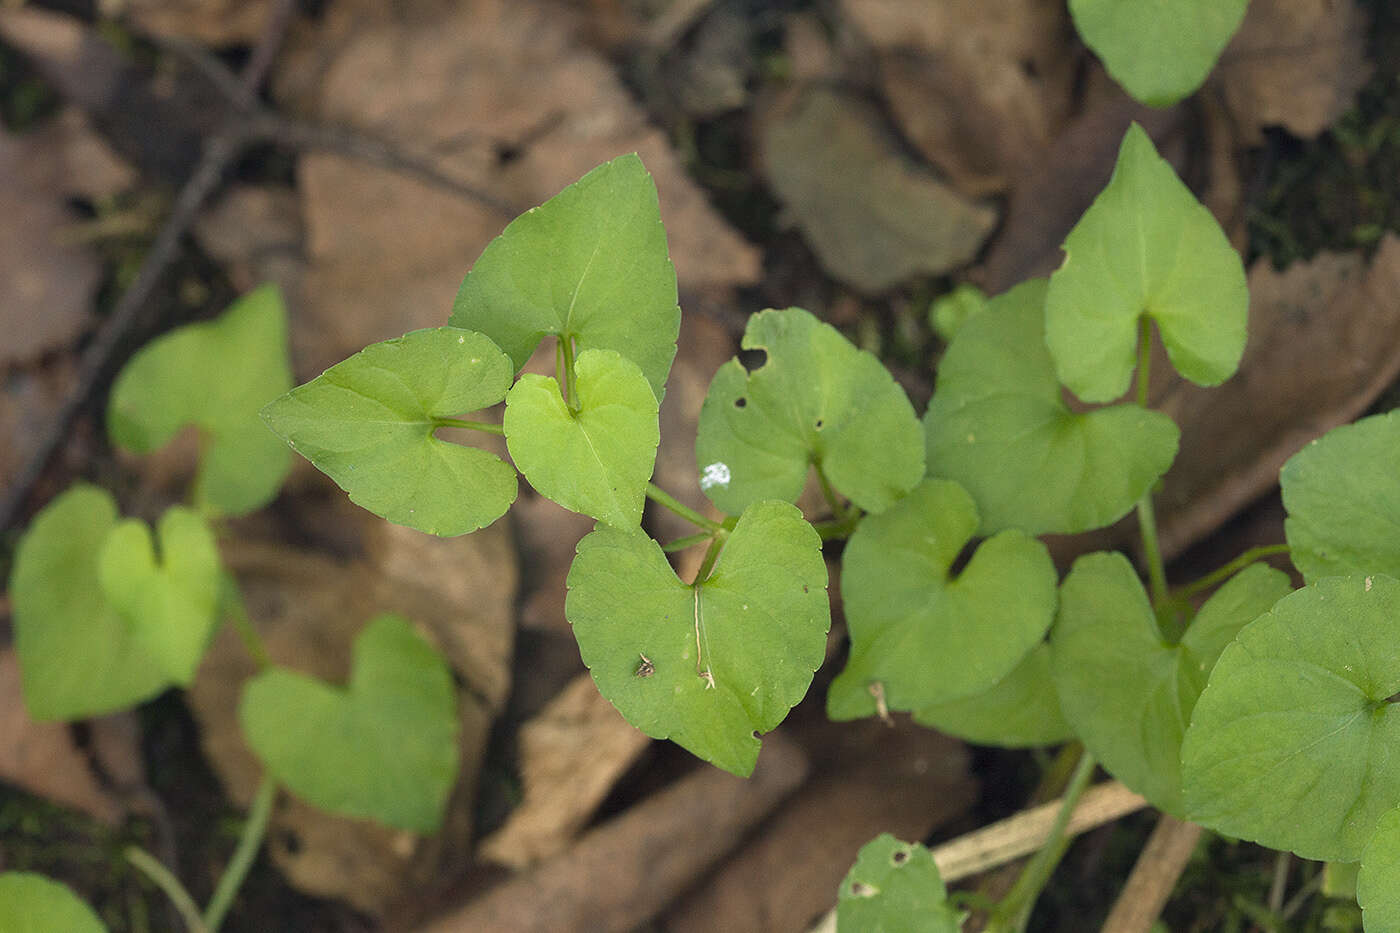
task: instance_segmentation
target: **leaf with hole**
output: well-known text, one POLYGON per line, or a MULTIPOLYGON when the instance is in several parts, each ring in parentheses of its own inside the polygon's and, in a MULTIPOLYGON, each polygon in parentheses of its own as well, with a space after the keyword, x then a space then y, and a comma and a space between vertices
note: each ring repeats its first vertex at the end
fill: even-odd
POLYGON ((33 718, 40 720, 70 720, 108 713, 148 699, 171 681, 157 658, 151 655, 141 634, 124 620, 109 600, 100 581, 99 567, 104 545, 118 520, 117 507, 109 492, 79 483, 52 501, 37 515, 18 545, 9 583, 24 700, 33 718))
POLYGON ((191 682, 217 625, 221 562, 213 532, 199 513, 177 506, 167 510, 158 522, 159 558, 148 525, 132 518, 113 526, 102 546, 98 562, 98 578, 108 602, 135 632, 146 653, 157 661, 171 681, 184 686, 191 682))
POLYGON ((1061 586, 1059 610, 1051 636, 1054 674, 1064 714, 1085 746, 1111 774, 1160 809, 1179 817, 1183 812, 1180 759, 1182 739, 1197 701, 1221 652, 1244 626, 1265 612, 1292 589, 1287 574, 1258 563, 1234 576, 1205 603, 1176 645, 1165 640, 1136 571, 1120 552, 1100 552, 1079 558, 1061 586))
POLYGON ((1267 613, 1245 627, 1221 655, 1196 706, 1182 749, 1182 768, 1187 818, 1221 832, 1317 860, 1356 861, 1382 814, 1400 804, 1400 707, 1390 701, 1400 690, 1400 580, 1378 575, 1325 578, 1282 599, 1267 613))
POLYGON ((1138 124, 1132 124, 1125 135, 1111 180, 1065 239, 1063 265, 1052 275, 1046 301, 1046 341, 1060 381, 1086 402, 1109 402, 1126 393, 1136 366, 1142 316, 1156 323, 1172 364, 1183 377, 1204 387, 1218 384, 1235 373, 1245 346, 1248 293, 1241 261, 1213 216, 1187 189, 1138 124))
POLYGON ((680 316, 675 275, 669 256, 655 188, 640 159, 633 153, 602 164, 546 202, 520 215, 487 247, 459 287, 449 324, 485 333, 508 354, 517 370, 523 366, 545 335, 575 340, 578 349, 612 349, 638 364, 660 400, 676 347, 680 316))
POLYGON ((862 508, 875 513, 887 507, 921 480, 924 469, 922 440, 916 416, 905 394, 875 357, 859 350, 834 329, 803 309, 766 310, 751 318, 741 345, 745 350, 765 352, 765 362, 750 373, 737 357, 720 367, 710 385, 700 413, 696 445, 701 488, 718 508, 735 515, 754 502, 769 498, 795 502, 814 463, 838 491, 862 508))
POLYGON ((839 888, 836 921, 837 933, 958 933, 965 915, 948 904, 946 889, 931 853, 922 844, 902 842, 889 833, 883 833, 861 848, 853 865, 839 888))
POLYGON ((446 661, 400 616, 385 614, 371 621, 355 640, 349 685, 344 690, 287 669, 272 667, 256 675, 245 686, 239 709, 240 722, 251 747, 272 775, 294 793, 323 810, 351 817, 372 819, 389 826, 427 834, 438 829, 459 768, 457 697, 446 661))
POLYGON ((640 529, 600 526, 581 541, 569 575, 566 613, 597 688, 633 725, 654 738, 668 738, 716 766, 742 776, 751 774, 761 746, 756 734, 773 730, 806 692, 816 668, 822 664, 830 622, 826 570, 817 533, 791 504, 769 501, 749 506, 730 533, 707 579, 690 586, 678 580, 660 547, 640 529))
POLYGON ((1312 582, 1326 576, 1375 572, 1400 577, 1400 477, 1394 468, 1395 454, 1400 448, 1400 412, 1389 412, 1333 429, 1291 457, 1279 472, 1282 497, 1288 516, 1284 525, 1292 559, 1306 580, 1312 582))
POLYGON ((1066 407, 1044 339, 1045 280, 1032 280, 992 299, 986 311, 966 321, 939 364, 936 390, 924 419, 929 475, 956 480, 972 494, 982 518, 981 533, 991 534, 1014 526, 1031 534, 1080 532, 1108 525, 1121 518, 1170 466, 1176 454, 1179 432, 1170 417, 1129 403, 1079 414, 1066 407))
POLYGON ((0 873, 0 929, 8 933, 106 933, 107 928, 89 906, 79 898, 65 885, 37 873, 12 871, 0 873))
POLYGON ((576 360, 577 411, 571 409, 562 396, 557 380, 536 374, 523 374, 508 394, 504 425, 510 453, 518 469, 538 492, 567 508, 613 525, 639 525, 648 481, 652 474, 659 440, 658 405, 649 383, 635 364, 612 350, 586 350, 576 360))
POLYGON ((504 400, 514 378, 510 361, 486 336, 456 327, 421 330, 370 346, 264 407, 262 416, 273 430, 335 482, 360 506, 392 522, 441 536, 460 535, 491 524, 509 508, 517 493, 516 471, 490 451, 443 441, 433 434, 444 419, 480 410, 504 400))
POLYGON ((1373 834, 1363 852, 1356 884, 1356 898, 1362 909, 1365 929, 1372 932, 1400 930, 1400 808, 1389 810, 1379 818, 1373 834))
POLYGON ((183 326, 146 344, 123 368, 112 387, 107 415, 108 434, 114 444, 142 454, 163 446, 185 425, 195 425, 201 432, 201 463, 195 486, 195 500, 223 514, 238 515, 258 509, 273 499, 291 464, 291 453, 259 421, 258 410, 293 386, 288 358, 286 314, 279 289, 267 284, 240 298, 216 320, 183 326))
POLYGON ((978 528, 978 515, 971 497, 955 482, 928 479, 888 511, 865 518, 847 543, 842 562, 841 593, 851 639, 851 658, 828 692, 828 715, 841 721, 877 713, 879 692, 890 710, 913 711, 986 691, 1012 672, 1043 637, 1051 624, 1056 606, 1056 573, 1044 544, 1016 530, 1005 531, 981 543, 963 570, 954 577, 949 570, 978 528))
POLYGON ((1042 641, 1032 649, 1011 672, 986 691, 914 710, 912 719, 917 723, 976 744, 1014 748, 1037 747, 1058 744, 1074 737, 1074 731, 1064 719, 1052 675, 1050 646, 1042 641))
POLYGON ((1100 59, 1111 76, 1138 101, 1153 107, 1166 107, 1198 90, 1243 19, 1249 0, 1174 0, 1170 4, 1154 0, 1070 0, 1069 8, 1079 34, 1100 59))

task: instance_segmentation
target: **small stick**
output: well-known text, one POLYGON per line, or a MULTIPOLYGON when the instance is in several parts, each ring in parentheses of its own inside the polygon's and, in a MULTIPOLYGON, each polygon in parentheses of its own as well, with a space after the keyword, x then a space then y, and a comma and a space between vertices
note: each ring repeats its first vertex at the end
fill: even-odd
POLYGON ((1140 854, 1128 880, 1120 892, 1109 915, 1101 929, 1101 933, 1147 933, 1159 916, 1197 845, 1203 829, 1199 825, 1183 822, 1167 814, 1162 814, 1146 845, 1140 854))

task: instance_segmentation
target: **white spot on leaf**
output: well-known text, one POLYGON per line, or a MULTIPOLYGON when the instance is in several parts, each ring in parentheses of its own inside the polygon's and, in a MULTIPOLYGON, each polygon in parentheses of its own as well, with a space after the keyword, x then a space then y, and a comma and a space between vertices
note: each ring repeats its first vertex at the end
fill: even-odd
POLYGON ((731 479, 731 472, 726 463, 716 462, 705 466, 699 481, 700 489, 705 490, 717 485, 727 487, 731 479))

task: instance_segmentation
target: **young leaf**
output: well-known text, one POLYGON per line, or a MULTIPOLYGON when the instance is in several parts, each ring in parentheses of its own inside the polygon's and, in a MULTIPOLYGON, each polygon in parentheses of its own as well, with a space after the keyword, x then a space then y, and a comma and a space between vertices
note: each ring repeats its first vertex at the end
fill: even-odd
POLYGON ((1362 909, 1365 929, 1372 932, 1400 930, 1400 807, 1386 812, 1379 819, 1373 834, 1362 855, 1355 897, 1362 909))
POLYGON ((913 711, 988 690, 1009 674, 1042 638, 1052 622, 1056 603, 1056 573, 1044 544, 1016 530, 1005 531, 983 542, 960 575, 950 579, 949 568, 978 528, 978 516, 972 499, 958 484, 943 480, 926 480, 890 510, 865 518, 847 543, 842 565, 841 591, 851 639, 851 655, 844 671, 833 681, 827 698, 830 718, 844 720, 875 714, 878 707, 874 689, 882 691, 888 709, 913 711))
POLYGON ((36 517, 17 547, 10 582, 16 642, 25 704, 36 720, 72 720, 119 710, 149 698, 169 684, 169 676, 147 650, 144 640, 107 599, 99 580, 99 560, 105 541, 117 522, 117 506, 107 491, 79 483, 52 501, 36 517))
POLYGON ((266 406, 262 414, 271 429, 336 482, 360 506, 392 522, 442 536, 460 535, 491 524, 509 508, 517 493, 516 470, 488 451, 447 442, 433 436, 441 419, 482 409, 501 401, 512 384, 512 362, 486 337, 470 331, 446 327, 421 330, 370 346, 266 406))
POLYGON ((668 738, 718 767, 746 777, 752 772, 761 745, 756 734, 773 730, 805 694, 815 670, 822 662, 830 622, 826 571, 817 534, 792 505, 769 501, 748 507, 729 536, 709 578, 690 586, 678 580, 660 547, 639 528, 599 527, 581 541, 569 575, 566 609, 583 658, 602 694, 635 726, 653 738, 668 738))
POLYGON ((1070 0, 1069 8, 1079 34, 1100 59, 1111 76, 1138 101, 1152 107, 1168 107, 1199 88, 1242 21, 1249 0, 1175 0, 1167 5, 1157 0, 1070 0))
POLYGON ((803 309, 766 310, 750 319, 741 347, 766 352, 765 363, 750 373, 736 357, 723 365, 713 378, 701 410, 696 443, 701 488, 720 510, 736 515, 753 502, 765 499, 795 500, 804 486, 810 465, 818 464, 834 487, 866 511, 880 512, 917 483, 924 473, 923 451, 917 418, 905 394, 875 357, 856 348, 837 331, 803 309))
POLYGON ((510 356, 516 370, 523 366, 545 334, 575 340, 579 349, 612 349, 636 363, 646 376, 658 400, 664 396, 664 386, 675 351, 680 318, 675 275, 660 218, 656 190, 640 159, 633 153, 603 164, 540 206, 520 215, 486 248, 459 288, 449 324, 485 333, 510 356))
POLYGON ((1066 741, 1074 736, 1074 731, 1064 718, 1052 675, 1050 646, 1043 642, 1034 647, 1012 671, 985 692, 915 710, 912 717, 915 722, 976 744, 1015 748, 1048 746, 1066 741))
POLYGON ((0 929, 10 933, 106 933, 107 928, 89 906, 80 899, 65 885, 37 873, 25 872, 0 872, 0 929))
POLYGON ((659 439, 658 405, 649 383, 634 363, 611 350, 586 350, 576 358, 577 412, 570 411, 554 378, 533 374, 523 374, 507 396, 504 428, 513 461, 537 491, 569 509, 613 525, 639 525, 647 486, 652 473, 659 439))
POLYGON ((861 848, 854 864, 839 888, 836 930, 840 933, 959 933, 964 915, 947 903, 947 892, 931 853, 922 844, 902 842, 889 833, 883 833, 861 848))
POLYGON ((986 310, 989 305, 989 298, 975 285, 963 283, 951 292, 936 299, 931 305, 929 311, 929 323, 934 332, 945 342, 951 342, 966 321, 973 316, 986 310))
POLYGON ((177 506, 166 510, 158 524, 161 558, 158 562, 149 527, 143 522, 129 518, 113 527, 102 546, 98 562, 98 578, 108 602, 135 632, 146 653, 157 660, 170 680, 185 687, 191 682, 217 624, 221 561, 212 530, 197 512, 177 506))
POLYGON ((133 356, 113 383, 107 416, 108 433, 113 443, 137 453, 146 453, 166 444, 183 425, 196 425, 202 433, 202 457, 195 488, 195 501, 234 516, 258 509, 274 497, 291 464, 291 453, 259 422, 258 409, 293 386, 288 358, 286 315, 280 292, 274 285, 265 285, 245 295, 214 321, 183 326, 149 343, 133 356))
POLYGON ((1320 860, 1356 861, 1381 815, 1400 802, 1400 707, 1388 701, 1400 690, 1400 580, 1378 575, 1325 578, 1280 600, 1273 609, 1245 627, 1222 654, 1196 706, 1181 752, 1187 818, 1223 833, 1320 860))
POLYGON ((1110 773, 1164 811, 1181 817, 1183 810, 1180 765, 1181 743, 1194 707, 1222 650, 1244 626, 1268 610, 1292 588, 1286 573, 1256 563, 1235 576, 1217 591, 1191 622, 1179 644, 1165 642, 1138 575, 1121 552, 1102 552, 1079 557, 1061 587, 1059 611, 1051 637, 1054 673, 1064 714, 1081 740, 1110 773))
POLYGON ((936 391, 924 418, 929 475, 956 480, 972 494, 982 518, 981 532, 988 535, 1014 526, 1031 534, 1080 532, 1111 524, 1128 512, 1147 489, 1167 470, 1176 454, 1179 431, 1170 417, 1129 403, 1080 414, 1067 409, 1044 340, 1045 280, 1031 280, 991 300, 986 311, 966 321, 939 364, 936 391))
POLYGON ((1288 513, 1285 528, 1293 562, 1307 581, 1312 582, 1326 576, 1375 572, 1400 577, 1400 534, 1395 533, 1400 521, 1400 477, 1394 469, 1396 451, 1400 449, 1400 412, 1389 412, 1336 428, 1307 446, 1287 461, 1280 472, 1283 501, 1288 513))
POLYGON ((376 618, 356 637, 350 683, 344 691, 293 671, 273 667, 248 681, 239 708, 240 722, 251 747, 275 778, 299 796, 321 809, 420 833, 436 832, 459 768, 457 701, 449 669, 439 654, 402 617, 386 614, 376 618))
POLYGON ((1156 321, 1173 366, 1188 380, 1204 386, 1216 385, 1235 373, 1245 345, 1248 291, 1241 261, 1210 212, 1198 202, 1157 151, 1141 127, 1134 123, 1125 135, 1112 178, 1065 240, 1065 261, 1052 276, 1046 301, 1046 340, 1060 380, 1085 402, 1108 402, 1127 391, 1136 364, 1140 316, 1156 321))

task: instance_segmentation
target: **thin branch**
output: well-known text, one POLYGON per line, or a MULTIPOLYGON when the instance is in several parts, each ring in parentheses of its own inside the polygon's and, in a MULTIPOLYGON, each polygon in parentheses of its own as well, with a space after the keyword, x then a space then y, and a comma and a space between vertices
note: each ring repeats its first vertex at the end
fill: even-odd
POLYGON ((1148 933, 1161 913, 1196 847, 1202 833, 1200 825, 1183 822, 1167 814, 1162 814, 1102 927, 1100 933, 1148 933))

